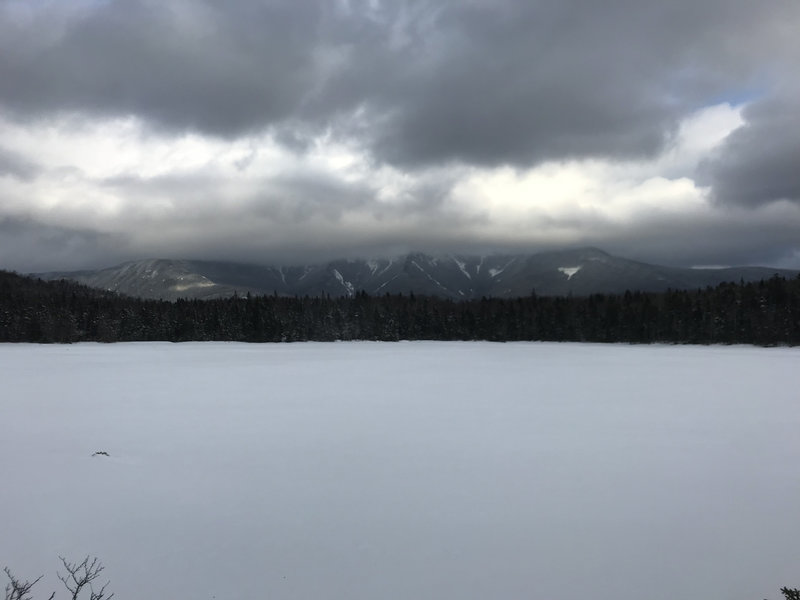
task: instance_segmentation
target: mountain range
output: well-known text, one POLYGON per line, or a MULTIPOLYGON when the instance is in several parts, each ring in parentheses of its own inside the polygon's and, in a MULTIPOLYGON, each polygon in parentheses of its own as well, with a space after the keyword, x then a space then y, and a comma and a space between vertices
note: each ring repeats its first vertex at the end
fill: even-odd
POLYGON ((776 274, 794 278, 799 271, 761 267, 736 267, 717 269, 695 269, 653 265, 614 256, 595 248, 580 248, 571 250, 533 254, 474 256, 410 254, 392 259, 358 260, 337 260, 322 264, 287 267, 190 260, 153 259, 130 262, 100 270, 40 273, 34 274, 43 279, 71 279, 90 286, 142 298, 174 300, 179 298, 206 299, 251 293, 295 296, 352 296, 361 290, 373 295, 398 294, 432 295, 456 300, 489 297, 511 298, 532 295, 555 296, 623 293, 627 290, 654 292, 670 289, 695 289, 730 281, 756 281, 776 274))

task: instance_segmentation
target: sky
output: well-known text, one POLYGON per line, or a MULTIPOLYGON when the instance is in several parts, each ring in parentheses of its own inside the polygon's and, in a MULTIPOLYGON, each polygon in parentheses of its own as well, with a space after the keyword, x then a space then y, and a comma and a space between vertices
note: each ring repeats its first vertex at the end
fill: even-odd
POLYGON ((28 271, 106 267, 127 260, 158 257, 295 264, 338 258, 391 256, 413 251, 472 254, 540 251, 591 245, 633 259, 679 266, 756 264, 800 268, 800 4, 795 0, 608 0, 303 0, 157 0, 0 0, 0 268, 28 271))

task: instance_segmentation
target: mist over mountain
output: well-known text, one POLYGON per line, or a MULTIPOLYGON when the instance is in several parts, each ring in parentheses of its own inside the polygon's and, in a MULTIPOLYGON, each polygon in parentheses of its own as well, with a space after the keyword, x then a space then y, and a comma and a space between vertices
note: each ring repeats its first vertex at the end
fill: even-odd
POLYGON ((430 255, 414 253, 392 259, 336 260, 327 263, 296 266, 256 265, 225 262, 159 259, 136 261, 101 270, 39 273, 43 279, 71 279, 93 287, 114 291, 136 297, 173 300, 180 298, 211 299, 249 293, 288 296, 352 296, 361 290, 373 295, 409 293, 465 300, 486 297, 510 298, 532 295, 555 296, 623 293, 627 290, 655 292, 671 289, 690 289, 714 285, 726 281, 751 281, 768 278, 777 273, 792 278, 798 272, 762 267, 739 267, 716 269, 689 269, 648 264, 614 256, 595 248, 581 248, 549 253, 486 256, 430 255))

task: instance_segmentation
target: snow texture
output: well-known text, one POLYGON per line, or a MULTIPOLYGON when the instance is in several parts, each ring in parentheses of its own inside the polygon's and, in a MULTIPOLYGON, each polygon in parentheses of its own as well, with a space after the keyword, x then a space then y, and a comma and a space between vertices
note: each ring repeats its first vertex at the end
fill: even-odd
POLYGON ((466 268, 466 262, 453 257, 453 261, 456 263, 460 270, 467 278, 471 280, 472 278, 466 268))
POLYGON ((582 269, 581 265, 576 267, 559 267, 558 270, 566 275, 568 280, 579 271, 582 269))
POLYGON ((346 291, 349 296, 352 296, 354 293, 354 288, 352 284, 348 281, 346 281, 342 275, 338 270, 334 269, 333 273, 338 281, 343 287, 346 291))
POLYGON ((0 562, 25 579, 47 574, 38 587, 43 594, 59 588, 54 576, 59 554, 78 560, 88 553, 102 558, 116 598, 425 600, 547 599, 668 600, 692 598, 747 600, 774 596, 781 585, 797 585, 800 427, 796 375, 800 350, 739 347, 608 346, 571 344, 411 343, 225 344, 1 345, 0 466, 4 484, 0 500, 0 562))

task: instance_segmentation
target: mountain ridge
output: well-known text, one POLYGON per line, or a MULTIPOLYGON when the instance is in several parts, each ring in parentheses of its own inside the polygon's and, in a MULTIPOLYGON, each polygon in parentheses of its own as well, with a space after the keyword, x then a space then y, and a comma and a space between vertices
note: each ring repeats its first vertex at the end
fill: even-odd
POLYGON ((469 255, 447 254, 437 256, 416 252, 392 258, 368 259, 340 259, 322 263, 294 266, 249 264, 232 262, 165 259, 148 259, 123 263, 106 269, 39 273, 33 274, 44 279, 71 279, 90 286, 142 298, 174 300, 181 298, 208 299, 248 294, 274 294, 286 296, 352 296, 361 291, 371 295, 400 294, 432 295, 457 300, 466 300, 484 297, 514 298, 531 295, 556 296, 622 293, 626 291, 658 292, 670 289, 692 289, 730 281, 767 279, 774 274, 795 277, 799 271, 764 267, 733 267, 718 269, 696 269, 649 264, 615 256, 593 247, 528 254, 469 255))

